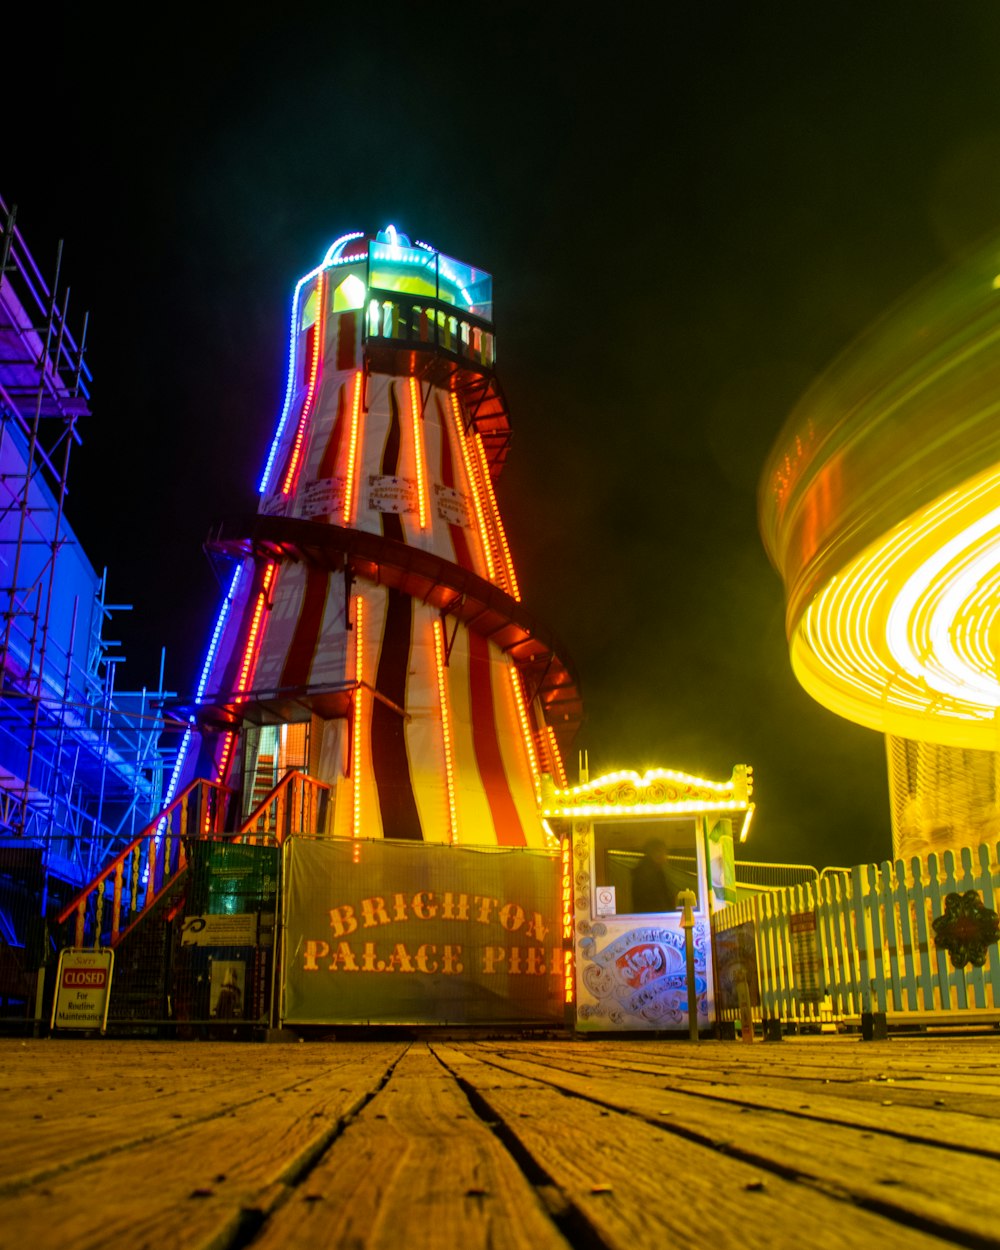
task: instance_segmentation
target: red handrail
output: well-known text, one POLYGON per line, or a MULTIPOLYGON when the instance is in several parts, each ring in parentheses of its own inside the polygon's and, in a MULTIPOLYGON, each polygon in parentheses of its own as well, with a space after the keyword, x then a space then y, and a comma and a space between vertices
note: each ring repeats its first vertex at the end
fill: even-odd
MULTIPOLYGON (((174 800, 151 820, 136 836, 57 916, 57 923, 62 924, 76 911, 76 947, 83 946, 87 902, 113 873, 114 881, 111 938, 113 945, 119 936, 125 861, 146 841, 149 845, 145 886, 146 898, 140 911, 145 911, 157 898, 156 873, 161 839, 157 836, 174 811, 181 808, 181 827, 177 832, 180 839, 186 836, 211 836, 220 833, 225 816, 225 805, 220 803, 213 817, 207 812, 206 798, 214 790, 230 797, 236 792, 230 787, 202 778, 191 782, 174 800), (201 791, 193 829, 189 828, 189 798, 195 790, 201 791)), ((183 847, 181 843, 179 854, 178 871, 184 866, 183 847)), ((170 839, 169 826, 163 836, 170 839)), ((169 883, 164 879, 160 892, 169 883)), ((164 862, 164 874, 169 866, 164 862)))
POLYGON ((286 790, 292 788, 291 803, 294 812, 297 798, 303 814, 303 824, 315 824, 319 796, 318 792, 329 791, 332 787, 299 769, 287 773, 258 805, 238 829, 239 834, 273 834, 279 846, 285 838, 285 813, 288 809, 286 790), (254 829, 258 822, 267 816, 271 807, 276 805, 274 828, 254 829))

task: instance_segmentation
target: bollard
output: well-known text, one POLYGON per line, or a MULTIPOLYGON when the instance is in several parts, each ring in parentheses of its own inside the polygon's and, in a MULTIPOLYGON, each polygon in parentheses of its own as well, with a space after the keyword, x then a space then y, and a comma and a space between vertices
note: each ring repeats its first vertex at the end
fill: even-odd
POLYGON ((744 970, 737 982, 737 990, 740 1020, 741 1040, 748 1043, 753 1043, 755 1039, 755 1032, 749 987, 744 970))
POLYGON ((695 977, 694 939, 693 932, 695 924, 693 909, 697 899, 693 891, 686 889, 678 893, 676 903, 682 910, 681 924, 685 934, 685 945, 687 992, 687 1004, 689 1020, 689 1040, 698 1041, 697 996, 695 977))

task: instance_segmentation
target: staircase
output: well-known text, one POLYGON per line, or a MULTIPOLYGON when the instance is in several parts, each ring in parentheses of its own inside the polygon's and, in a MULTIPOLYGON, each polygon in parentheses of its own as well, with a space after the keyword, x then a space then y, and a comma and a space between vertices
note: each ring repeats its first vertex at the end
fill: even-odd
POLYGON ((187 863, 185 841, 195 838, 281 845, 286 837, 302 833, 314 835, 325 830, 330 786, 300 771, 292 771, 279 781, 236 829, 226 827, 236 808, 236 790, 202 778, 191 783, 130 842, 57 916, 57 925, 73 923, 68 943, 78 948, 118 947, 157 906, 168 921, 183 905, 182 885, 187 863), (173 908, 165 905, 175 899, 173 908))

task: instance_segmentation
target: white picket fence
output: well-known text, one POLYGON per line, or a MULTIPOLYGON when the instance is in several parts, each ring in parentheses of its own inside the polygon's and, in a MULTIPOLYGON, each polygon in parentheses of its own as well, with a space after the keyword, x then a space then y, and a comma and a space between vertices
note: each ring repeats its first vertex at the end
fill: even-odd
MULTIPOLYGON (((932 1022, 947 1016, 1000 1020, 1000 954, 995 943, 990 946, 984 967, 953 968, 948 952, 936 945, 931 921, 944 913, 947 894, 976 890, 987 908, 996 910, 1000 892, 1000 847, 985 844, 923 859, 861 866, 822 877, 820 881, 768 892, 721 909, 713 917, 713 931, 719 933, 753 920, 760 992, 759 1018, 809 1024, 850 1020, 866 1013, 885 1013, 889 1023, 932 1022), (800 945, 797 973, 790 916, 810 912, 816 915, 815 978, 820 982, 820 1001, 812 1001, 804 972, 800 945)), ((719 1009, 720 1019, 738 1019, 736 1010, 719 1009)))

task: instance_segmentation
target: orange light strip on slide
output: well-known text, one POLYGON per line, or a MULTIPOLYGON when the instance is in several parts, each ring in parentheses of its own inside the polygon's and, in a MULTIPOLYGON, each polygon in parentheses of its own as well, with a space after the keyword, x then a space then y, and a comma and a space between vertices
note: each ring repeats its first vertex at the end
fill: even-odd
POLYGON ((530 723, 520 682, 520 677, 516 668, 512 666, 509 670, 518 716, 531 770, 533 781, 537 791, 540 779, 540 770, 530 723))
POLYGON ((243 702, 246 698, 246 692, 255 667, 257 644, 269 593, 277 570, 277 564, 271 561, 266 567, 261 587, 255 605, 236 687, 236 702, 243 702))
POLYGON ((350 526, 354 504, 356 463, 359 438, 359 421, 363 390, 363 370, 359 370, 355 375, 354 390, 351 412, 348 450, 342 518, 344 526, 350 526))
POLYGON ((562 935, 564 940, 568 941, 572 939, 573 905, 573 889, 571 839, 567 836, 561 839, 562 891, 562 935))
POLYGON ((491 511, 492 522, 495 526, 504 559, 509 592, 515 600, 520 601, 520 593, 513 567, 513 563, 492 484, 487 460, 480 436, 477 432, 473 432, 471 439, 477 451, 484 485, 491 511))
POLYGON ((438 692, 442 723, 442 731, 449 816, 449 840, 453 845, 457 840, 458 828, 452 739, 446 675, 444 636, 444 626, 440 620, 433 621, 438 692))
POLYGON ((466 477, 472 497, 474 510, 483 553, 486 563, 488 580, 496 582, 496 573, 481 500, 475 472, 464 429, 460 406, 456 395, 452 392, 450 398, 457 436, 465 469, 466 477))
POLYGON ((292 452, 281 493, 286 496, 291 492, 297 477, 306 431, 313 404, 320 360, 323 355, 325 318, 325 276, 322 271, 317 279, 318 313, 314 326, 313 349, 306 397, 304 402, 293 445, 292 452))
POLYGON ((544 724, 543 728, 550 758, 553 764, 555 772, 555 781, 560 788, 568 788, 568 779, 553 728, 548 724, 544 724))
POLYGON ((417 381, 412 375, 408 380, 409 386, 417 483, 419 528, 423 530, 427 528, 428 516, 427 485, 427 477, 424 454, 420 399, 417 381))
POLYGON ((363 738, 363 675, 364 669, 363 616, 363 600, 359 595, 355 600, 354 628, 355 640, 355 671, 354 718, 352 742, 353 822, 352 836, 356 838, 360 836, 361 824, 361 754, 363 738))

